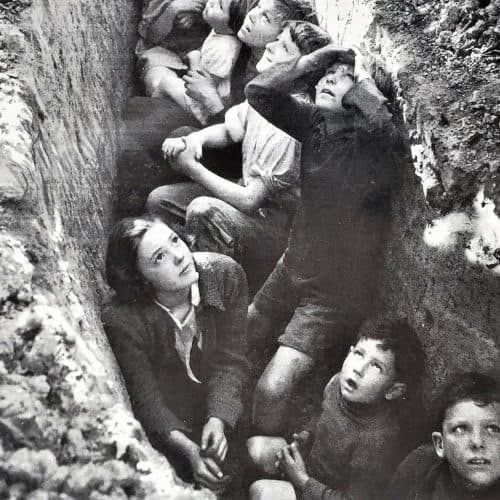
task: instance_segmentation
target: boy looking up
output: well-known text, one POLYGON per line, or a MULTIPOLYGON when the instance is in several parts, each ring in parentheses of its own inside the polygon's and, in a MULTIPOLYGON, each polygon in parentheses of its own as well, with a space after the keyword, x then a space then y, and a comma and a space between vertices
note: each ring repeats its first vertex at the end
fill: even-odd
POLYGON ((287 403, 297 384, 314 365, 325 361, 325 354, 333 349, 340 353, 370 310, 376 289, 386 232, 390 225, 390 196, 392 179, 394 175, 391 138, 394 128, 383 97, 368 73, 361 56, 355 56, 355 65, 338 62, 339 55, 352 61, 353 53, 330 45, 301 58, 296 64, 275 65, 263 72, 247 85, 246 92, 249 104, 267 120, 302 143, 300 179, 301 196, 285 253, 255 298, 249 309, 248 323, 250 344, 259 338, 274 338, 286 327, 283 334, 278 338, 279 347, 258 382, 254 399, 254 423, 259 431, 266 434, 280 434, 284 429, 287 403), (299 103, 290 96, 289 89, 296 79, 321 68, 327 68, 317 85, 314 105, 299 103))
POLYGON ((404 424, 398 417, 405 399, 414 398, 418 394, 424 359, 422 348, 418 338, 406 321, 389 319, 378 319, 365 322, 359 332, 357 342, 351 348, 343 364, 341 371, 332 378, 325 388, 321 414, 315 428, 315 437, 306 430, 294 435, 294 441, 288 446, 283 438, 255 436, 246 443, 253 463, 269 474, 276 473, 278 469, 284 473, 286 481, 274 480, 259 480, 250 487, 250 500, 277 498, 281 500, 305 499, 310 500, 354 500, 383 499, 391 475, 404 453, 404 424), (313 444, 308 454, 306 450, 308 442, 313 444))
POLYGON ((500 386, 498 381, 488 376, 477 373, 466 373, 457 376, 445 387, 440 398, 440 411, 438 429, 432 435, 433 445, 423 445, 411 453, 399 467, 393 479, 389 498, 396 500, 498 500, 500 496, 500 386))

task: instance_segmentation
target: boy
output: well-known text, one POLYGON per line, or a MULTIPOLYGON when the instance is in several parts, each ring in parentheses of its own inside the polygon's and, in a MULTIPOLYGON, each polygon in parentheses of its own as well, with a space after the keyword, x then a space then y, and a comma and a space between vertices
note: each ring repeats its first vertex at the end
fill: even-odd
POLYGON ((440 398, 439 430, 432 434, 433 445, 424 445, 412 452, 399 467, 393 479, 389 498, 399 500, 498 500, 500 496, 500 385, 494 378, 477 373, 466 373, 457 376, 446 386, 440 398))
MULTIPOLYGON (((285 247, 291 220, 297 204, 301 145, 294 139, 268 122, 245 102, 228 110, 224 124, 215 125, 190 134, 184 138, 170 138, 165 140, 163 147, 165 154, 173 163, 174 167, 191 178, 193 182, 159 187, 148 196, 147 207, 149 211, 159 213, 169 221, 185 223, 186 232, 194 238, 195 248, 219 252, 232 257, 240 263, 255 282, 257 273, 260 278, 259 287, 274 266, 285 247), (205 147, 222 148, 241 142, 243 160, 242 179, 238 183, 229 181, 215 174, 198 162, 205 147)), ((308 22, 289 21, 276 41, 268 44, 260 62, 264 67, 298 58, 328 44, 331 40, 328 34, 318 27, 308 22)))
POLYGON ((297 385, 316 363, 324 362, 327 353, 335 350, 340 353, 371 308, 378 281, 377 273, 382 263, 383 245, 390 222, 390 193, 394 171, 392 155, 392 117, 385 105, 386 100, 379 91, 367 71, 361 56, 356 55, 353 67, 353 52, 328 46, 300 59, 296 64, 275 65, 262 73, 247 85, 246 93, 250 105, 266 119, 301 142, 301 196, 285 253, 250 306, 248 319, 249 341, 255 346, 256 340, 274 338, 285 328, 284 332, 278 339, 279 347, 257 383, 254 399, 254 424, 262 434, 279 434, 284 431, 287 403, 297 385), (299 103, 288 94, 291 83, 306 74, 322 69, 327 68, 317 85, 314 105, 299 103), (339 63, 339 57, 343 58, 348 63, 339 63))
POLYGON ((289 445, 281 438, 253 437, 246 443, 253 463, 269 474, 281 470, 287 481, 271 480, 259 480, 250 487, 250 500, 277 498, 281 500, 305 499, 310 500, 349 499, 354 500, 383 499, 388 480, 404 452, 402 425, 398 415, 403 398, 414 398, 418 393, 424 357, 419 339, 406 321, 380 318, 366 321, 359 331, 356 344, 352 346, 343 364, 341 371, 332 378, 325 388, 321 414, 315 428, 315 440, 311 439, 306 431, 294 435, 294 441, 289 445), (313 443, 310 453, 304 452, 308 441, 313 443), (281 445, 276 464, 274 454, 281 445))

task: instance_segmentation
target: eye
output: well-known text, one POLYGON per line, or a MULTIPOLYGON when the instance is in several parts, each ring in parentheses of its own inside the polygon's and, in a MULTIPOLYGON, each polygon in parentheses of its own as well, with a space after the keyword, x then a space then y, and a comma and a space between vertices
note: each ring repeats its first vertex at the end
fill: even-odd
POLYGON ((383 368, 382 367, 379 363, 375 362, 374 361, 371 365, 378 373, 382 373, 383 372, 383 368))
POLYGON ((166 253, 160 252, 155 256, 155 263, 159 263, 160 262, 164 259, 166 253))
POLYGON ((355 349, 354 348, 353 353, 355 356, 362 357, 363 355, 363 354, 359 349, 355 349))
POLYGON ((491 434, 500 434, 500 426, 499 426, 495 424, 491 424, 487 426, 487 431, 491 434))
POLYGON ((466 430, 466 426, 464 425, 456 425, 452 430, 453 433, 459 435, 460 435, 464 434, 466 430))
POLYGON ((266 13, 264 13, 263 16, 264 20, 269 23, 271 22, 271 20, 268 14, 266 13))
POLYGON ((177 236, 173 236, 171 240, 173 244, 178 244, 180 242, 180 238, 176 235, 177 236))

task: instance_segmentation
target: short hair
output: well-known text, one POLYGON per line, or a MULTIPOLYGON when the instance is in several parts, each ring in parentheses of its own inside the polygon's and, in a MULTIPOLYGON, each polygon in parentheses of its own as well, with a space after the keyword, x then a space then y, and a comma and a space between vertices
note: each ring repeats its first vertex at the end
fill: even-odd
MULTIPOLYGON (((138 268, 138 251, 139 245, 144 235, 156 221, 162 222, 158 215, 146 214, 140 216, 128 217, 121 220, 114 226, 109 236, 106 257, 106 275, 109 286, 114 289, 119 299, 128 302, 146 300, 151 298, 153 290, 138 268)), ((177 227, 168 226, 182 238, 177 227)))
POLYGON ((319 25, 319 21, 315 9, 310 0, 275 0, 276 9, 283 21, 307 21, 315 25, 319 25))
POLYGON ((414 329, 411 327, 406 318, 400 318, 380 317, 366 320, 362 325, 358 333, 357 340, 366 339, 373 339, 379 341, 383 350, 391 350, 394 355, 394 364, 396 377, 397 381, 407 384, 407 394, 410 398, 418 396, 424 371, 425 361, 425 354, 419 338, 414 329))
POLYGON ((291 39, 298 47, 302 55, 307 55, 331 43, 332 40, 328 32, 313 23, 306 21, 286 21, 283 26, 283 29, 289 29, 291 39))
POLYGON ((500 403, 500 384, 497 378, 489 375, 476 372, 462 372, 454 375, 450 381, 443 387, 437 400, 438 401, 437 408, 438 425, 442 426, 447 414, 448 410, 461 401, 471 400, 480 406, 486 406, 495 402, 500 403))
POLYGON ((228 26, 232 31, 232 32, 236 34, 242 26, 246 15, 246 9, 242 8, 246 3, 239 0, 231 0, 229 11, 229 19, 228 26))

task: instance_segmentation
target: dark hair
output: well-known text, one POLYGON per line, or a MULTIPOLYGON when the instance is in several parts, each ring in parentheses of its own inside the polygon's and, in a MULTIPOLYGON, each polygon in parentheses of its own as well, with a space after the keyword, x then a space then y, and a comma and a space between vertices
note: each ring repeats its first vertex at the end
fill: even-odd
POLYGON ((241 2, 241 0, 232 0, 230 5, 229 12, 229 18, 228 27, 236 34, 240 29, 243 24, 247 12, 245 8, 246 4, 245 2, 241 2))
MULTIPOLYGON (((157 221, 161 221, 160 216, 147 214, 139 216, 124 218, 115 225, 109 236, 106 257, 106 275, 109 286, 114 289, 120 299, 125 301, 144 300, 150 299, 153 291, 150 285, 139 270, 137 261, 139 244, 147 230, 157 221)), ((169 226, 182 238, 183 236, 179 232, 177 227, 169 226)))
POLYGON ((364 339, 373 339, 381 342, 383 350, 390 350, 394 353, 396 380, 407 385, 407 394, 409 398, 414 398, 419 396, 420 389, 425 363, 425 354, 421 342, 414 330, 405 318, 393 318, 383 317, 381 318, 369 319, 364 322, 358 332, 357 341, 364 339))
POLYGON ((315 9, 310 0, 275 0, 276 8, 280 16, 284 21, 288 20, 289 21, 307 21, 315 25, 319 25, 319 23, 315 9))
POLYGON ((437 401, 438 413, 438 425, 441 426, 445 419, 448 410, 461 401, 470 400, 481 406, 486 406, 492 403, 496 402, 500 403, 500 385, 498 379, 492 376, 476 372, 466 372, 457 374, 444 386, 437 401))
POLYGON ((325 46, 332 42, 331 36, 325 30, 310 22, 293 20, 294 21, 285 21, 282 29, 289 28, 291 39, 298 47, 302 55, 310 54, 316 50, 325 46))

